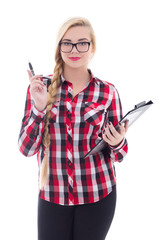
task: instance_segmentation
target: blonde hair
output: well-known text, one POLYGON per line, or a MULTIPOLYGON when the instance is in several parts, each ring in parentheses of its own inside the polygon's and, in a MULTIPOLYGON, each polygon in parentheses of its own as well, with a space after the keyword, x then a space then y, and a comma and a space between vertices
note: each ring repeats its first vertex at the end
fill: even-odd
POLYGON ((58 33, 57 37, 55 55, 55 66, 51 83, 48 89, 48 94, 47 111, 45 121, 45 125, 43 139, 43 144, 45 148, 43 162, 42 160, 40 175, 40 188, 44 187, 47 181, 47 178, 49 166, 48 160, 50 141, 49 124, 50 116, 50 112, 52 108, 53 104, 56 100, 56 98, 58 90, 60 83, 60 77, 63 71, 63 61, 61 57, 60 49, 59 48, 59 44, 66 32, 71 28, 75 26, 84 26, 89 28, 91 38, 93 50, 94 53, 96 49, 96 40, 95 36, 94 31, 91 24, 86 18, 79 17, 75 17, 67 20, 61 27, 58 33))

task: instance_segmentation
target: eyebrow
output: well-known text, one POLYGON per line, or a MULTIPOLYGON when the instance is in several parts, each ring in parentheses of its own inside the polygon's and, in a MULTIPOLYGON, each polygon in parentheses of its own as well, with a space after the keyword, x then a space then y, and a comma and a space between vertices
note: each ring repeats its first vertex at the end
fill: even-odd
MULTIPOLYGON (((82 39, 78 39, 78 41, 83 41, 85 40, 90 41, 86 38, 80 38, 82 39)), ((64 39, 61 41, 66 41, 71 42, 71 40, 69 39, 64 39)))

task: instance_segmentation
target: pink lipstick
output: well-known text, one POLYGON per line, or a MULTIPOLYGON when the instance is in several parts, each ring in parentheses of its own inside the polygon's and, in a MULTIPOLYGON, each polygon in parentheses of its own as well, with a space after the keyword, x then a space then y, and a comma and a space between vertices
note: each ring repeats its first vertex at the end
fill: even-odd
POLYGON ((69 59, 73 61, 76 61, 80 59, 80 57, 70 57, 69 59))

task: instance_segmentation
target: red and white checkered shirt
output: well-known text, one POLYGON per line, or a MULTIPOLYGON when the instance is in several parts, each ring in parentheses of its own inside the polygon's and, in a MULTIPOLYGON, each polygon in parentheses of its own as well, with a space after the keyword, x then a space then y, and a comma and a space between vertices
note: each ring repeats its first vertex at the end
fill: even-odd
MULTIPOLYGON (((61 75, 61 82, 57 96, 56 102, 54 102, 51 112, 50 125, 49 124, 51 140, 49 152, 49 164, 48 181, 44 188, 40 190, 40 196, 42 199, 62 205, 72 205, 89 203, 93 203, 105 197, 111 192, 114 185, 116 185, 116 180, 114 162, 121 162, 128 151, 127 142, 125 138, 117 148, 111 148, 108 144, 103 151, 84 158, 88 151, 95 146, 98 141, 102 138, 102 131, 105 125, 104 122, 111 121, 115 126, 122 117, 122 109, 119 96, 115 87, 111 84, 94 77, 91 72, 91 78, 82 91, 73 98, 72 95, 73 90, 71 82, 66 81, 61 75), (105 110, 108 114, 105 115, 105 110)), ((29 85, 26 101, 25 112, 19 137, 19 147, 21 152, 26 156, 30 156, 37 154, 39 170, 40 177, 40 168, 44 155, 44 148, 42 140, 46 110, 41 112, 36 109, 30 93, 30 87, 29 85)))

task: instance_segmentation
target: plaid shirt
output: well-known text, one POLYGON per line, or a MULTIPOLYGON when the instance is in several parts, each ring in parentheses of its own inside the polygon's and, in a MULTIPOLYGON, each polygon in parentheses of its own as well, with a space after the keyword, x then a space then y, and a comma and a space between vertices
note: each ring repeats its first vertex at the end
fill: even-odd
MULTIPOLYGON (((111 191, 116 182, 114 162, 121 162, 128 151, 127 142, 125 138, 117 148, 111 148, 108 144, 103 151, 84 158, 86 154, 102 137, 102 131, 107 120, 111 121, 115 126, 122 117, 122 110, 119 96, 115 87, 111 84, 94 77, 91 72, 91 80, 87 83, 82 91, 73 98, 72 95, 73 88, 71 83, 67 81, 61 76, 61 83, 57 94, 57 98, 51 110, 50 129, 51 142, 49 152, 49 162, 48 181, 44 188, 40 190, 40 196, 42 199, 62 205, 72 205, 90 203, 98 201, 108 195, 111 191)), ((42 140, 46 110, 41 112, 36 109, 30 93, 30 86, 28 89, 24 117, 22 121, 22 125, 19 137, 19 147, 21 152, 26 156, 30 156, 37 154, 40 177, 40 168, 44 155, 44 148, 42 140)))

